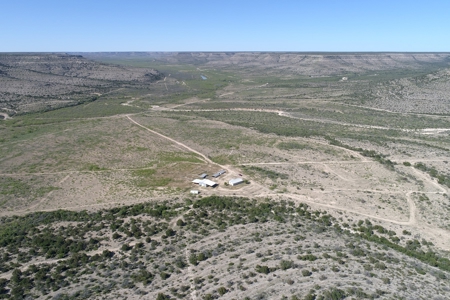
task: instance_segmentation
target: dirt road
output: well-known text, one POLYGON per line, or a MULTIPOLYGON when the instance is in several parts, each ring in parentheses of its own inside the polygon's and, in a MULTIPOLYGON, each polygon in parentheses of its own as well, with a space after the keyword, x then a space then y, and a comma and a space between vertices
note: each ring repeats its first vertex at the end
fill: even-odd
POLYGON ((215 163, 206 156, 205 155, 190 147, 183 143, 177 141, 171 138, 160 133, 150 129, 137 122, 128 115, 126 117, 132 122, 138 126, 152 133, 170 141, 188 150, 189 151, 194 153, 202 157, 204 161, 210 164, 212 164, 219 165, 221 168, 225 169, 225 167, 216 163, 215 163))
MULTIPOLYGON (((150 129, 144 126, 133 119, 128 115, 127 118, 132 122, 138 126, 152 133, 168 140, 175 144, 179 145, 189 151, 198 155, 203 158, 204 161, 209 164, 218 166, 218 167, 227 171, 223 177, 227 178, 233 175, 231 174, 236 174, 241 173, 232 166, 228 165, 222 165, 214 162, 202 153, 192 148, 185 144, 158 132, 150 129)), ((251 197, 252 195, 251 190, 254 190, 256 188, 261 191, 268 190, 268 189, 261 185, 257 183, 253 183, 252 185, 240 189, 240 193, 241 193, 243 197, 251 197)), ((225 190, 220 186, 215 189, 220 190, 225 190)), ((227 190, 234 193, 237 191, 227 190)))

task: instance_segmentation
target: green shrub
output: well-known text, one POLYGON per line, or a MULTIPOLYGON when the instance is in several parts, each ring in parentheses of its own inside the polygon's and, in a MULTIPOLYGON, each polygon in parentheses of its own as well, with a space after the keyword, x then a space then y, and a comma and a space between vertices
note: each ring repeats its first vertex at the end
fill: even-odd
POLYGON ((131 275, 131 279, 132 278, 134 282, 141 282, 145 285, 149 284, 153 280, 154 276, 153 274, 144 269, 138 272, 131 275))
POLYGON ((158 293, 156 300, 170 300, 170 297, 162 293, 158 293))
POLYGON ((286 270, 292 268, 294 264, 292 261, 282 260, 280 263, 280 269, 282 270, 286 270))
MULTIPOLYGON (((308 255, 302 255, 304 256, 299 255, 298 254, 297 259, 305 261, 314 261, 318 259, 315 255, 311 254, 306 254, 308 255)), ((329 258, 329 256, 327 257, 325 257, 326 252, 325 254, 324 252, 324 257, 327 258, 329 258)))
POLYGON ((167 237, 170 237, 175 235, 176 233, 174 230, 169 228, 170 229, 165 230, 167 231, 165 232, 167 237))
POLYGON ((193 265, 196 266, 198 264, 197 255, 193 254, 191 254, 189 258, 189 262, 193 265))
POLYGON ((121 248, 122 251, 128 251, 132 249, 133 247, 128 244, 123 244, 121 248))
POLYGON ((345 292, 337 288, 333 287, 332 289, 328 290, 323 293, 323 299, 326 300, 338 300, 345 299, 347 295, 346 294, 345 292))
POLYGON ((262 266, 258 265, 255 267, 255 271, 259 273, 268 274, 270 273, 270 268, 267 266, 262 266))
POLYGON ((224 287, 219 287, 217 291, 221 296, 228 292, 228 290, 224 287))

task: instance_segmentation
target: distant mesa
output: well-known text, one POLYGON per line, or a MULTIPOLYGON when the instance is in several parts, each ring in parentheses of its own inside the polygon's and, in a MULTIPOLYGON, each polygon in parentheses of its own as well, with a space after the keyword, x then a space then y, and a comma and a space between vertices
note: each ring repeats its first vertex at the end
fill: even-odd
POLYGON ((20 113, 43 111, 80 104, 95 100, 99 97, 92 97, 93 94, 104 94, 120 88, 131 88, 136 89, 147 88, 149 84, 161 79, 163 75, 159 72, 150 68, 138 68, 101 63, 87 59, 81 55, 60 53, 54 54, 48 54, 28 53, 24 54, 16 53, 1 53, 0 58, 0 77, 5 79, 0 82, 0 96, 2 107, 20 113))

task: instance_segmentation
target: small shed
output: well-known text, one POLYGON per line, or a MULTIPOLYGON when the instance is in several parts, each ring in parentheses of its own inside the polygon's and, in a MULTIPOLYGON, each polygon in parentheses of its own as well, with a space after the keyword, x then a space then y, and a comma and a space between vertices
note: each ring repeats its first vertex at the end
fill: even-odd
POLYGON ((207 175, 208 174, 204 173, 200 175, 200 178, 204 179, 205 177, 206 179, 207 175))
POLYGON ((191 189, 190 194, 198 195, 200 192, 197 190, 192 190, 191 189))
POLYGON ((232 179, 229 181, 229 185, 234 186, 244 182, 245 181, 241 178, 234 178, 236 179, 232 179))

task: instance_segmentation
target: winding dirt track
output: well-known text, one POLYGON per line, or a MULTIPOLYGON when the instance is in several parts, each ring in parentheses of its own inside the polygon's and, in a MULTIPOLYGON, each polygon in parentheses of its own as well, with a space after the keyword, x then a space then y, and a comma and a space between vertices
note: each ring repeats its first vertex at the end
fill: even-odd
MULTIPOLYGON (((228 174, 233 173, 239 173, 239 171, 235 170, 232 166, 228 165, 222 165, 214 162, 202 153, 192 148, 185 144, 158 132, 150 129, 139 123, 133 119, 129 115, 125 116, 132 122, 136 125, 152 133, 168 140, 202 157, 205 162, 210 164, 219 166, 222 169, 226 170, 228 174)), ((267 191, 268 189, 258 183, 254 183, 253 185, 245 189, 245 191, 241 191, 243 197, 251 197, 255 189, 262 191, 267 191)), ((216 189, 223 192, 228 193, 233 193, 235 192, 225 189, 220 186, 219 185, 216 189)))
MULTIPOLYGON (((410 214, 409 215, 409 220, 405 222, 383 218, 367 214, 362 213, 357 211, 336 206, 325 204, 320 204, 301 196, 290 194, 283 194, 290 198, 300 200, 311 204, 318 205, 324 207, 356 214, 364 216, 370 218, 401 225, 407 225, 411 226, 416 224, 416 208, 414 202, 411 197, 412 191, 406 191, 406 197, 408 202, 410 214)), ((150 129, 146 127, 134 120, 130 116, 126 116, 130 121, 144 129, 150 132, 166 139, 181 146, 194 153, 204 158, 205 161, 211 164, 216 164, 213 162, 203 154, 196 150, 182 143, 160 133, 150 129)), ((360 157, 366 159, 364 160, 357 163, 361 163, 374 162, 372 161, 367 161, 366 158, 362 157, 358 152, 337 146, 334 146, 348 151, 353 155, 360 157)), ((279 196, 279 194, 271 194, 267 189, 262 187, 261 191, 260 189, 261 194, 257 196, 265 197, 270 196, 279 196)), ((326 166, 325 162, 303 162, 306 163, 318 163, 326 166)), ((229 166, 218 165, 225 169, 229 170, 229 166)), ((247 192, 246 195, 241 196, 249 196, 247 192)), ((341 176, 340 173, 336 175, 341 176)), ((251 197, 252 196, 256 196, 254 193, 251 197)), ((265 164, 271 164, 270 162, 265 164)), ((272 163, 275 164, 280 164, 278 163, 272 163)))
POLYGON ((413 132, 425 134, 434 134, 443 132, 450 131, 450 128, 425 128, 417 130, 413 129, 406 129, 389 127, 374 125, 370 125, 353 123, 349 123, 327 119, 314 118, 314 117, 309 118, 305 117, 295 116, 288 112, 280 110, 272 109, 263 109, 241 108, 214 109, 174 109, 175 107, 187 105, 192 103, 186 103, 174 107, 162 110, 168 111, 187 112, 209 112, 232 111, 240 111, 261 112, 274 113, 280 116, 295 119, 306 121, 328 124, 340 125, 341 126, 353 127, 369 129, 390 130, 397 130, 405 132, 413 132))
POLYGON ((434 180, 429 176, 424 174, 420 171, 414 168, 412 168, 413 172, 417 174, 417 176, 421 177, 423 180, 428 182, 432 185, 436 187, 438 189, 443 193, 446 193, 447 191, 446 189, 442 187, 439 183, 434 180))
MULTIPOLYGON (((305 196, 293 194, 275 194, 265 187, 255 182, 238 190, 230 190, 219 186, 216 190, 222 194, 227 195, 236 195, 246 197, 260 197, 283 196, 299 201, 334 210, 346 212, 389 223, 407 226, 411 226, 425 230, 437 238, 448 235, 447 231, 437 228, 432 228, 428 225, 418 221, 417 216, 417 210, 412 195, 415 192, 424 192, 410 190, 398 192, 405 194, 409 208, 409 217, 408 221, 400 221, 393 219, 389 219, 367 214, 354 210, 329 204, 318 203, 305 196)), ((152 134, 159 136, 199 156, 206 163, 215 165, 230 172, 238 172, 231 166, 220 165, 214 162, 205 155, 189 146, 170 137, 148 128, 136 121, 129 114, 120 116, 125 117, 131 122, 152 134)), ((309 161, 298 161, 297 164, 320 164, 327 168, 327 164, 342 163, 376 163, 364 157, 357 152, 339 146, 331 145, 322 141, 313 141, 316 143, 339 148, 360 159, 360 161, 329 161, 325 162, 309 161)), ((412 168, 413 172, 424 181, 429 183, 439 190, 439 192, 427 192, 431 194, 440 194, 447 193, 447 190, 430 177, 419 170, 412 168)), ((0 174, 1 175, 34 175, 63 174, 67 175, 59 182, 61 183, 68 179, 71 174, 82 173, 81 171, 62 171, 64 172, 44 173, 16 174, 0 174)), ((31 208, 36 208, 42 203, 51 195, 52 191, 41 200, 26 210, 15 212, 22 213, 29 212, 31 208)), ((268 162, 264 163, 244 163, 243 165, 266 165, 288 164, 281 162, 268 162)), ((247 109, 250 111, 264 111, 276 113, 283 116, 288 117, 285 113, 277 110, 259 110, 247 109)), ((105 206, 105 204, 92 204, 81 206, 84 208, 105 206)), ((79 209, 80 205, 76 207, 67 207, 67 209, 79 209)), ((338 176, 345 180, 338 172, 332 171, 338 176)), ((43 211, 51 211, 57 209, 47 209, 43 211)), ((116 171, 118 170, 105 170, 105 172, 116 171)), ((192 293, 192 298, 195 299, 196 295, 192 293)), ((235 109, 238 110, 248 110, 246 109, 235 109)), ((92 171, 93 173, 102 171, 92 171)), ((205 112, 210 110, 201 110, 205 112)), ((373 191, 376 192, 384 192, 382 191, 373 191)), ((110 205, 115 203, 107 203, 110 205)))
MULTIPOLYGON (((410 216, 408 221, 404 222, 405 221, 400 221, 389 219, 384 218, 363 213, 358 211, 345 208, 329 204, 318 203, 305 197, 305 196, 289 194, 284 194, 284 196, 290 198, 294 200, 298 200, 305 203, 330 209, 351 213, 362 216, 372 219, 391 223, 401 225, 406 225, 410 226, 415 224, 415 216, 411 218, 411 212, 413 212, 413 216, 415 213, 415 205, 410 206, 410 216)), ((266 196, 281 196, 278 194, 269 194, 266 196)))
MULTIPOLYGON (((412 196, 413 192, 424 193, 421 191, 408 190, 398 192, 405 195, 409 208, 409 217, 408 221, 401 221, 379 217, 354 210, 329 204, 320 204, 304 196, 292 194, 282 194, 292 199, 339 211, 343 211, 388 223, 406 226, 411 226, 419 229, 426 230, 429 235, 433 236, 438 240, 447 235, 448 232, 439 228, 431 227, 423 222, 419 222, 417 218, 417 209, 412 196)), ((321 164, 326 168, 326 164, 341 163, 376 163, 355 151, 335 145, 331 145, 322 141, 314 141, 314 142, 341 149, 361 160, 356 162, 346 161, 316 162, 297 162, 298 164, 307 163, 321 164)), ((238 196, 249 197, 258 197, 281 196, 278 194, 273 194, 264 186, 254 183, 252 188, 246 187, 241 189, 238 196), (258 189, 254 189, 256 184, 258 189)), ((214 164, 211 160, 201 153, 182 143, 155 131, 149 129, 135 121, 130 116, 126 116, 130 121, 152 133, 167 139, 204 158, 209 163, 214 164)), ((442 194, 447 193, 447 190, 427 175, 413 168, 411 169, 423 180, 429 183, 439 190, 439 192, 426 192, 432 194, 442 194)), ((281 116, 288 117, 292 117, 284 112, 277 110, 259 110, 247 109, 250 111, 263 111, 275 113, 281 116)), ((278 162, 268 163, 248 163, 248 165, 267 164, 284 164, 278 162)), ((227 194, 231 191, 219 187, 218 190, 223 194, 227 194)), ((232 166, 219 166, 229 171, 232 166)), ((333 173, 345 180, 338 171, 333 173)), ((449 247, 448 243, 444 243, 445 247, 449 247)), ((248 110, 246 109, 234 109, 237 110, 248 110)), ((381 191, 373 191, 376 192, 383 192, 381 191)))
MULTIPOLYGON (((328 204, 324 204, 318 203, 306 197, 293 194, 283 194, 283 196, 302 201, 319 206, 335 210, 344 211, 370 218, 395 224, 411 226, 417 226, 416 214, 417 214, 415 203, 411 196, 412 192, 419 192, 421 191, 404 191, 409 207, 409 220, 405 222, 401 221, 383 218, 377 216, 366 214, 353 210, 328 204)), ((239 172, 228 165, 221 165, 214 162, 202 153, 185 144, 165 135, 146 127, 135 120, 129 115, 124 115, 127 119, 136 125, 153 134, 168 140, 177 145, 187 150, 200 156, 203 161, 210 164, 215 165, 230 172, 239 172)), ((239 193, 239 196, 248 197, 257 197, 280 196, 280 194, 274 194, 267 188, 253 181, 252 186, 247 186, 237 191, 225 189, 219 186, 216 190, 224 194, 234 194, 239 193)), ((297 161, 296 164, 321 164, 327 167, 327 164, 342 163, 356 164, 357 163, 376 163, 362 156, 357 152, 339 146, 331 145, 332 146, 344 150, 350 154, 361 159, 360 161, 329 161, 325 162, 309 161, 297 161)), ((429 192, 432 193, 445 193, 448 191, 428 176, 413 168, 413 171, 423 180, 435 186, 440 192, 429 192)), ((60 174, 68 174, 60 183, 64 182, 71 174, 86 172, 101 172, 103 171, 62 171, 64 172, 42 173, 18 174, 0 174, 1 175, 37 175, 60 174)), ((271 165, 290 164, 292 163, 274 162, 267 162, 265 163, 245 163, 242 165, 271 165)), ((31 207, 34 208, 45 201, 52 193, 51 191, 48 195, 31 207)), ((101 207, 106 204, 91 204, 82 206, 83 208, 96 207, 101 207)), ((26 210, 15 212, 19 213, 29 212, 30 208, 26 210)), ((345 180, 339 173, 332 171, 338 176, 345 180)), ((70 209, 82 208, 79 206, 75 207, 66 207, 70 209)), ((322 144, 330 145, 321 141, 313 141, 322 144)), ((119 171, 115 169, 113 170, 106 170, 103 172, 119 171)), ((47 209, 44 211, 51 211, 56 209, 47 209)), ((273 112, 280 112, 278 111, 270 110, 273 112)), ((130 170, 128 169, 120 169, 121 170, 130 170)), ((381 191, 373 191, 376 192, 383 192, 381 191)))

